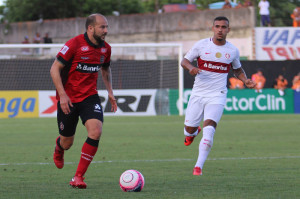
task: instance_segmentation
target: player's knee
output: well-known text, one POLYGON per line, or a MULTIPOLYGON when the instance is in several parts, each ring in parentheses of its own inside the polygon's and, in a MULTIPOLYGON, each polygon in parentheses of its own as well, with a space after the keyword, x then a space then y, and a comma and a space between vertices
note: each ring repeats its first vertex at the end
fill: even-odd
POLYGON ((73 142, 64 142, 60 144, 63 149, 66 150, 70 149, 73 144, 73 142))
POLYGON ((210 126, 211 126, 215 128, 217 127, 217 123, 214 121, 210 119, 208 119, 203 122, 203 127, 210 126))
POLYGON ((100 128, 96 128, 88 132, 88 137, 95 140, 99 140, 102 134, 102 130, 100 128))
POLYGON ((74 136, 68 137, 61 136, 60 139, 60 146, 65 150, 66 150, 70 149, 73 144, 74 138, 74 136))
POLYGON ((198 127, 195 127, 185 126, 184 130, 188 133, 191 134, 195 133, 196 130, 197 132, 198 127))
POLYGON ((94 119, 89 119, 91 120, 87 120, 85 124, 86 128, 88 132, 88 137, 95 140, 99 140, 101 136, 102 132, 102 122, 98 120, 94 119))

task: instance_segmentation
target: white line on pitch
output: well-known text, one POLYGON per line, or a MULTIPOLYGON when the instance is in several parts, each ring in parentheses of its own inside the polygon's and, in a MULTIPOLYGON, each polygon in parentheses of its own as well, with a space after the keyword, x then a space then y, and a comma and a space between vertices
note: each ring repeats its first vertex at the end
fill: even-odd
MULTIPOLYGON (((100 161, 93 161, 92 164, 113 163, 121 163, 140 162, 172 162, 189 161, 193 161, 196 159, 158 159, 154 160, 120 160, 100 161)), ((296 159, 300 158, 300 156, 281 156, 277 157, 237 157, 215 158, 209 158, 206 160, 210 161, 227 160, 256 160, 275 159, 296 159)), ((7 166, 30 165, 51 165, 55 163, 50 162, 52 163, 0 163, 0 166, 7 166)), ((78 164, 78 162, 65 162, 65 164, 78 164)))

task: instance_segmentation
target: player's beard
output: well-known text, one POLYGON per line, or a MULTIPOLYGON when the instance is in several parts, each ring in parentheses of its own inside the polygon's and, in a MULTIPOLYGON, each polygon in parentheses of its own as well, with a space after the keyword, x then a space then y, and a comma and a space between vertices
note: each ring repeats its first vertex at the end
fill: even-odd
POLYGON ((93 36, 95 40, 96 40, 98 44, 101 44, 103 42, 106 35, 107 34, 104 34, 100 36, 95 34, 95 32, 94 30, 93 36), (103 36, 103 40, 102 38, 103 36))
POLYGON ((220 34, 218 34, 216 38, 217 41, 221 42, 226 39, 224 37, 224 36, 220 34))

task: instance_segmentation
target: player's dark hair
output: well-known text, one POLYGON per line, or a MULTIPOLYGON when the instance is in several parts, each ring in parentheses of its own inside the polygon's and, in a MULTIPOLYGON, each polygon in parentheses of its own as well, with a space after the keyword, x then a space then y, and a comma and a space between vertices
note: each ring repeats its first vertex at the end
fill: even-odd
POLYGON ((219 16, 215 18, 213 22, 214 23, 216 21, 223 21, 224 20, 228 22, 228 26, 229 25, 229 21, 227 17, 223 16, 219 16))
POLYGON ((89 25, 94 25, 96 22, 96 18, 97 14, 99 16, 104 16, 98 13, 94 13, 96 14, 91 14, 91 15, 87 17, 85 25, 86 30, 87 30, 89 25))

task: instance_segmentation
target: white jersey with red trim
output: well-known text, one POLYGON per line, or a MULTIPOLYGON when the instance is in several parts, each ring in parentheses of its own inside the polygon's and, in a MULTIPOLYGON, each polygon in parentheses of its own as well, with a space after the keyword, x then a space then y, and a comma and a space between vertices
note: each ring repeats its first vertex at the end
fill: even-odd
POLYGON ((231 65, 235 69, 241 68, 241 64, 239 58, 239 52, 237 48, 229 42, 221 46, 215 45, 212 40, 212 38, 208 38, 199 41, 188 51, 184 58, 192 62, 196 59, 198 66, 202 71, 196 75, 193 87, 192 94, 193 95, 205 97, 224 96, 227 92, 227 78, 231 65))

